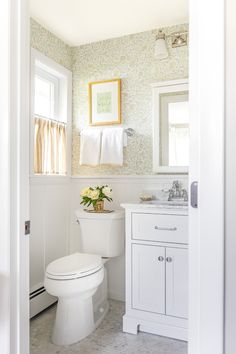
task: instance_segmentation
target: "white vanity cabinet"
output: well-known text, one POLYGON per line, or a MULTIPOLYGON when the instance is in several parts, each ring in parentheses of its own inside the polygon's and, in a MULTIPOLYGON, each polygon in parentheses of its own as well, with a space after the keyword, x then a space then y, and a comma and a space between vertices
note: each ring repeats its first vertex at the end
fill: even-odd
POLYGON ((126 312, 123 319, 123 331, 136 334, 138 330, 184 340, 187 340, 188 294, 188 220, 187 209, 165 209, 155 208, 137 204, 124 204, 126 211, 126 312))
POLYGON ((141 310, 165 314, 165 262, 160 260, 165 258, 165 250, 163 247, 144 245, 136 244, 132 244, 132 252, 131 256, 132 260, 132 304, 133 308, 141 310))
POLYGON ((188 302, 187 281, 187 261, 188 253, 186 249, 180 249, 147 245, 133 244, 132 245, 132 303, 133 308, 182 318, 187 318, 187 306, 188 302))
POLYGON ((166 250, 166 312, 165 310, 166 315, 178 317, 187 319, 188 315, 188 250, 183 248, 175 248, 168 247, 166 250))

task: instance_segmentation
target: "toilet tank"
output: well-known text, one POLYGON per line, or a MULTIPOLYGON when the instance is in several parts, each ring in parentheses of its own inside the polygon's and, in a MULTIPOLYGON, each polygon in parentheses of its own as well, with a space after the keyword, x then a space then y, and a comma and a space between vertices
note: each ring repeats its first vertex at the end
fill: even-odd
POLYGON ((125 230, 125 212, 122 210, 116 210, 110 213, 89 213, 81 209, 75 211, 76 216, 81 228, 82 252, 101 255, 103 257, 116 257, 122 254, 124 250, 125 230))

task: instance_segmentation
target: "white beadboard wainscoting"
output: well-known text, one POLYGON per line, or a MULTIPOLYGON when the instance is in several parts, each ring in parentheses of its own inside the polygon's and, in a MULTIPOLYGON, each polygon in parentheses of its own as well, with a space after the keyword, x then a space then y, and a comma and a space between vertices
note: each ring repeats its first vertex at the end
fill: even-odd
POLYGON ((44 273, 47 265, 54 260, 68 254, 69 249, 70 211, 70 178, 44 176, 46 177, 32 177, 30 180, 30 213, 31 225, 30 248, 30 312, 32 317, 56 300, 46 293, 43 285, 44 281, 44 273))
MULTIPOLYGON (((33 315, 55 300, 48 296, 44 293, 43 284, 45 267, 54 260, 70 253, 81 251, 80 234, 80 228, 76 221, 74 210, 82 207, 80 204, 81 199, 80 194, 81 189, 87 186, 94 186, 104 184, 108 184, 113 190, 113 203, 106 203, 106 208, 119 209, 122 202, 127 202, 138 201, 140 195, 142 191, 147 189, 154 190, 168 189, 171 185, 173 180, 177 179, 182 181, 185 188, 187 188, 188 179, 187 175, 154 175, 152 176, 119 176, 83 177, 79 176, 69 177, 34 176, 30 178, 30 201, 31 227, 30 250, 30 292, 34 294, 31 303, 31 315, 33 315)), ((122 256, 110 261, 107 266, 108 270, 109 297, 118 300, 125 301, 125 258, 122 256)))
MULTIPOLYGON (((86 177, 72 177, 70 186, 71 194, 71 218, 70 241, 70 253, 80 249, 80 231, 74 213, 75 209, 80 207, 80 193, 81 189, 87 186, 93 186, 107 184, 113 189, 113 202, 104 204, 108 209, 121 209, 120 204, 126 202, 131 202, 138 201, 142 191, 148 189, 152 190, 167 189, 171 187, 172 181, 177 179, 181 181, 186 189, 188 186, 188 175, 158 175, 156 176, 118 176, 86 177)), ((125 255, 111 260, 107 263, 108 273, 108 294, 111 299, 125 301, 125 255)))

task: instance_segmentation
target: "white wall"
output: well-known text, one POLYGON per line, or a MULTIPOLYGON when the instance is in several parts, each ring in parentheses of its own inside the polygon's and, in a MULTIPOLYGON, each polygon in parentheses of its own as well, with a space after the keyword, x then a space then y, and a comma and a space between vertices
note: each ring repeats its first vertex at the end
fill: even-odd
POLYGON ((226 174, 225 179, 226 185, 225 206, 226 210, 225 215, 225 272, 225 354, 236 354, 236 348, 236 276, 235 271, 236 249, 235 211, 236 191, 236 159, 235 155, 236 151, 236 141, 235 137, 236 131, 236 102, 235 98, 236 92, 235 84, 236 80, 236 69, 235 65, 236 59, 236 44, 235 40, 236 30, 236 24, 235 20, 236 6, 235 0, 227 0, 226 3, 226 83, 226 165, 226 174))
MULTIPOLYGON (((94 186, 104 184, 108 184, 113 190, 113 202, 106 206, 113 209, 117 208, 120 209, 120 204, 123 202, 139 201, 139 196, 143 190, 149 189, 153 190, 166 189, 170 187, 174 179, 182 180, 185 187, 187 188, 188 179, 187 176, 165 176, 135 176, 137 177, 129 176, 120 176, 114 177, 110 176, 97 178, 77 177, 71 178, 71 218, 70 241, 70 252, 80 251, 80 230, 75 217, 74 212, 77 208, 81 208, 80 201, 81 201, 80 194, 81 189, 87 186, 94 186)), ((109 261, 108 266, 108 289, 109 297, 115 299, 124 301, 125 297, 125 260, 124 256, 122 256, 109 261)))

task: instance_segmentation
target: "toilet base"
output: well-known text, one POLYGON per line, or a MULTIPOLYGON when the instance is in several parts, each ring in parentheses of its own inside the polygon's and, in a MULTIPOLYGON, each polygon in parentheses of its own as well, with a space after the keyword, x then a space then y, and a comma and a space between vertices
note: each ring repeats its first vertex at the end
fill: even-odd
POLYGON ((77 342, 81 340, 90 334, 94 329, 94 321, 93 312, 92 297, 87 298, 82 300, 77 297, 73 298, 63 299, 58 300, 56 316, 52 337, 52 342, 57 345, 69 345, 77 342))
POLYGON ((77 297, 59 298, 58 300, 56 316, 51 341, 55 344, 60 346, 73 344, 83 339, 93 332, 99 325, 109 310, 109 303, 107 299, 107 271, 104 267, 104 278, 102 282, 96 290, 91 290, 90 297, 88 292, 86 298, 77 297))
POLYGON ((100 305, 98 310, 94 313, 94 319, 95 323, 94 328, 95 330, 100 324, 106 315, 109 309, 109 303, 107 299, 106 300, 105 299, 101 305, 100 305))
POLYGON ((63 345, 70 345, 75 343, 83 339, 93 332, 100 324, 106 315, 109 309, 109 304, 108 300, 104 300, 95 313, 93 313, 92 298, 83 301, 79 301, 76 297, 75 299, 69 299, 69 301, 59 300, 57 306, 57 310, 55 322, 52 337, 52 343, 60 346, 63 345), (74 311, 75 305, 77 308, 77 312, 74 311))

